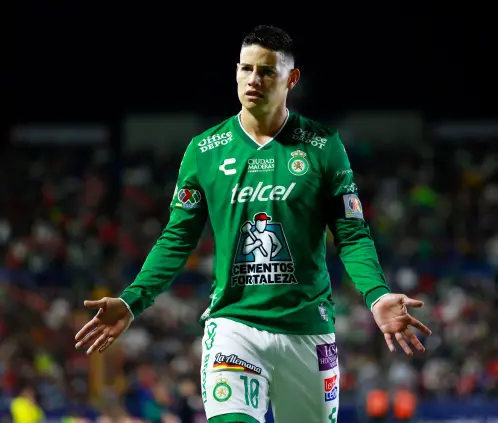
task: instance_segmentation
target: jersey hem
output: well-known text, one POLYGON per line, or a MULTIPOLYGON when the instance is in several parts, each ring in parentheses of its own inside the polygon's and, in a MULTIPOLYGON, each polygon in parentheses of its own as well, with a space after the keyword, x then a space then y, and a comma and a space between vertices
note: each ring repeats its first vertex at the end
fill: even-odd
POLYGON ((256 323, 230 316, 218 315, 210 315, 210 318, 223 318, 237 322, 245 325, 249 327, 275 334, 290 335, 312 336, 313 335, 323 335, 335 333, 335 328, 333 324, 330 324, 326 329, 322 330, 318 330, 294 331, 283 330, 279 328, 269 327, 271 326, 260 325, 256 323))

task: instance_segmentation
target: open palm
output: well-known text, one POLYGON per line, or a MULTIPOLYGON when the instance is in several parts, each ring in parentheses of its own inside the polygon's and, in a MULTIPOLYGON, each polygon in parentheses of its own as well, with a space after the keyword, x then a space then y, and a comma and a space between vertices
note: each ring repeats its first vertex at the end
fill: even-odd
POLYGON ((85 347, 89 347, 87 351, 88 356, 96 351, 100 352, 104 352, 121 334, 127 330, 133 319, 124 302, 117 298, 105 297, 96 301, 85 301, 84 304, 86 308, 93 310, 98 310, 95 316, 87 323, 83 327, 74 337, 77 342, 75 346, 77 349, 85 347))
POLYGON ((410 326, 415 327, 425 334, 430 335, 432 331, 423 324, 408 313, 407 307, 421 308, 425 304, 421 301, 410 298, 403 294, 387 294, 380 299, 373 307, 372 312, 375 320, 378 326, 383 333, 387 345, 390 351, 394 353, 395 349, 393 338, 395 338, 401 347, 407 355, 411 356, 414 353, 408 344, 409 341, 419 352, 424 352, 425 348, 414 333, 410 330, 410 326))

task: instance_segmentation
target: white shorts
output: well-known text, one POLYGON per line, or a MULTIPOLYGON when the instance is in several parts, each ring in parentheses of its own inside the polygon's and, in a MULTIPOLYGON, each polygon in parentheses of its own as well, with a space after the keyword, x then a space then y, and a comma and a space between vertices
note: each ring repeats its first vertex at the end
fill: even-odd
POLYGON ((207 321, 202 342, 201 387, 205 410, 209 423, 263 423, 271 399, 275 423, 335 423, 338 411, 340 375, 335 334, 317 335, 312 336, 276 334, 262 331, 228 319, 215 318, 207 321))

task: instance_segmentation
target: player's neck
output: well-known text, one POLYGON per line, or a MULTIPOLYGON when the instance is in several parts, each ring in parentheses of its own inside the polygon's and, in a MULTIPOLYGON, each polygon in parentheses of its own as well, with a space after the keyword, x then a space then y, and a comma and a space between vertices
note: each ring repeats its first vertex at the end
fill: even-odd
POLYGON ((273 138, 279 131, 287 118, 288 113, 285 104, 269 114, 261 115, 252 114, 247 108, 242 108, 240 119, 242 125, 245 131, 255 140, 259 143, 263 144, 267 142, 269 138, 273 138))

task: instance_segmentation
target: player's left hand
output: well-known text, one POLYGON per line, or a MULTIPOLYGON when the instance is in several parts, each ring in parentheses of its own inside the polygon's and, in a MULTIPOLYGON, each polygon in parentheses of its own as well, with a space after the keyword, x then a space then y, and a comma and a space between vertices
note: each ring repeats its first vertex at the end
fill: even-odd
POLYGON ((409 326, 415 327, 425 334, 430 335, 431 333, 430 329, 413 317, 408 312, 407 307, 421 308, 425 304, 421 301, 410 298, 403 294, 387 294, 380 299, 373 307, 372 312, 377 325, 384 334, 385 341, 390 351, 395 352, 393 336, 407 355, 412 356, 413 352, 408 343, 409 341, 419 352, 424 352, 425 348, 414 333, 409 328, 409 326))

